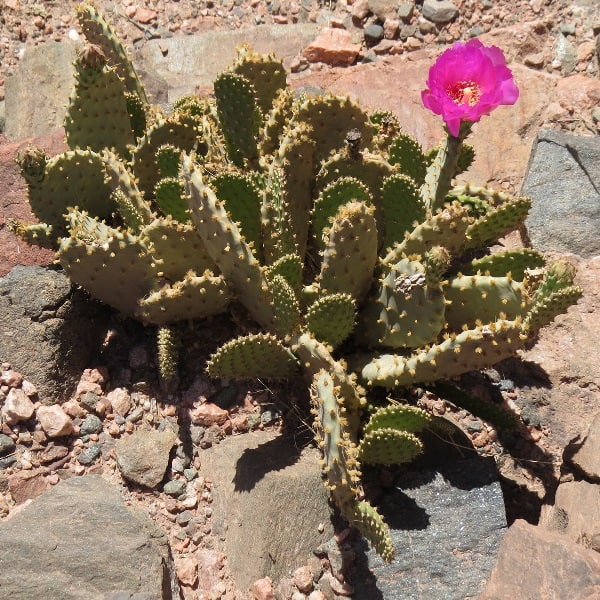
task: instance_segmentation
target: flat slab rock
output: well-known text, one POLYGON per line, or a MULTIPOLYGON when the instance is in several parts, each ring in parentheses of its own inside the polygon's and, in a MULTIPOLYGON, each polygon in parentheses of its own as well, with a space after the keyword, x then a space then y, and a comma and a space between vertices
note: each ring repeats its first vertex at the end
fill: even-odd
POLYGON ((396 483, 395 489, 386 495, 378 508, 390 526, 396 550, 396 557, 392 564, 386 564, 371 550, 365 552, 365 545, 362 541, 355 549, 359 558, 357 567, 350 579, 355 588, 354 600, 385 600, 395 598, 406 600, 460 600, 477 597, 482 591, 496 561, 499 546, 507 526, 502 493, 493 459, 475 457, 444 464, 437 470, 423 470, 407 472, 396 483))
POLYGON ((174 600, 180 596, 166 537, 150 519, 140 512, 127 507, 117 489, 98 476, 87 475, 66 480, 34 500, 13 517, 0 525, 0 598, 15 600, 114 600, 133 597, 140 600, 174 600))

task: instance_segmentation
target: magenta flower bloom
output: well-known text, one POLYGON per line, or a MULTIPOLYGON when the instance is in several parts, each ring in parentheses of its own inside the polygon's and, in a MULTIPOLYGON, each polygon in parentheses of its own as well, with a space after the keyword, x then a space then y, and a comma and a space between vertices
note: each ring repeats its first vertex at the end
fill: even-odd
POLYGON ((519 92, 501 49, 495 46, 485 46, 476 38, 465 43, 457 42, 440 56, 430 69, 427 83, 427 89, 422 91, 422 102, 434 113, 442 116, 451 135, 458 137, 461 121, 476 122, 483 115, 487 115, 499 105, 513 105, 518 98, 519 92))

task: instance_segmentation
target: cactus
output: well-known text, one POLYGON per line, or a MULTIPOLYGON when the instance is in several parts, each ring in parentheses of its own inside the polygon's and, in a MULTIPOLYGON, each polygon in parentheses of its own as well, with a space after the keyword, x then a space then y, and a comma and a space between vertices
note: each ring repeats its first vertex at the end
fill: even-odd
MULTIPOLYGON (((387 527, 375 508, 362 497, 360 464, 394 464, 409 461, 421 451, 419 432, 433 425, 430 416, 411 405, 389 402, 368 414, 372 387, 401 388, 419 384, 434 385, 513 355, 582 294, 567 263, 547 264, 543 255, 528 249, 494 252, 489 247, 523 222, 531 202, 477 186, 453 186, 453 177, 470 166, 474 151, 463 143, 471 128, 468 121, 435 150, 426 153, 389 112, 369 114, 353 101, 330 94, 295 94, 286 86, 282 62, 242 46, 230 69, 215 78, 215 98, 181 98, 169 114, 151 106, 132 65, 106 21, 91 7, 83 4, 77 11, 88 42, 77 60, 75 84, 65 124, 70 150, 52 159, 37 149, 27 149, 18 159, 39 224, 12 224, 25 239, 56 248, 57 259, 74 282, 121 312, 157 327, 159 377, 167 384, 176 380, 178 321, 205 317, 226 310, 232 299, 244 305, 260 331, 232 339, 214 352, 207 365, 210 376, 281 378, 303 374, 310 388, 317 441, 323 452, 323 476, 342 515, 366 536, 386 561, 395 553, 387 527)), ((507 424, 502 414, 490 410, 482 413, 507 424)))

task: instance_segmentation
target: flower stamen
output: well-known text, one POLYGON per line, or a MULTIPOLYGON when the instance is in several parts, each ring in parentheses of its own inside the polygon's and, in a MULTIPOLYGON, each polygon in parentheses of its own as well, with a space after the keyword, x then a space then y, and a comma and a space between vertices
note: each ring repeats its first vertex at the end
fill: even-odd
POLYGON ((446 91, 448 95, 453 101, 455 104, 460 105, 468 104, 470 106, 475 106, 479 101, 481 97, 481 90, 479 86, 476 82, 470 80, 468 81, 463 81, 457 82, 448 87, 446 91))

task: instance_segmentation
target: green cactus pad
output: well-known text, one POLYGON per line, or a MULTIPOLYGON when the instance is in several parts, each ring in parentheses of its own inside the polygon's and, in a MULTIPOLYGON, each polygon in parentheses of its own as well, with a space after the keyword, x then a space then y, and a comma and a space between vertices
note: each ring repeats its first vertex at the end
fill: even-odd
POLYGON ((224 202, 231 219, 238 224, 245 239, 252 247, 258 256, 261 252, 261 213, 262 193, 250 175, 234 172, 222 172, 211 179, 210 184, 220 201, 224 202))
POLYGON ((383 238, 382 247, 386 249, 392 247, 396 243, 403 242, 406 236, 412 232, 417 225, 426 219, 426 210, 421 200, 418 187, 412 178, 402 174, 393 174, 384 179, 380 201, 384 216, 383 222, 379 228, 383 231, 383 238))
POLYGON ((165 118, 161 116, 150 126, 134 150, 132 160, 132 169, 138 181, 139 188, 147 199, 152 198, 155 186, 161 176, 157 155, 162 146, 167 144, 182 151, 189 152, 195 149, 199 155, 206 154, 206 146, 202 141, 199 145, 199 120, 194 116, 175 113, 165 118))
POLYGON ((28 184, 29 200, 32 211, 40 221, 52 226, 54 235, 65 235, 65 215, 69 206, 76 206, 99 219, 108 218, 116 207, 111 197, 111 188, 105 181, 104 163, 100 155, 86 150, 75 150, 60 154, 48 161, 38 148, 28 147, 18 155, 17 161, 28 184))
POLYGON ((385 465, 400 464, 411 461, 422 451, 423 446, 421 441, 412 433, 406 431, 389 428, 383 428, 369 431, 365 433, 358 446, 358 456, 360 461, 364 464, 380 464, 385 465))
POLYGON ((44 223, 25 225, 17 220, 10 218, 6 220, 6 227, 13 233, 21 238, 28 244, 55 250, 57 242, 52 226, 44 223))
POLYGON ((109 227, 78 211, 71 211, 70 216, 72 237, 62 239, 58 255, 61 264, 71 280, 85 289, 94 297, 127 315, 133 316, 137 310, 139 300, 147 294, 154 284, 154 276, 151 259, 139 238, 109 227))
POLYGON ((372 196, 365 185, 360 181, 353 177, 343 177, 330 183, 322 189, 314 202, 312 213, 312 227, 315 244, 319 250, 324 250, 329 236, 324 234, 326 228, 329 228, 336 214, 341 207, 351 201, 362 202, 366 204, 372 204, 372 196))
POLYGON ((549 266, 542 281, 535 291, 524 325, 531 333, 535 333, 542 327, 551 322, 555 317, 564 312, 582 296, 583 290, 578 286, 574 284, 575 268, 565 261, 558 261, 549 266))
POLYGON ((360 532, 369 542, 386 563, 390 563, 394 560, 395 550, 389 529, 381 516, 374 507, 365 501, 361 501, 351 508, 345 515, 349 522, 360 531, 360 532))
POLYGON ((219 117, 229 157, 236 166, 243 167, 246 160, 252 163, 256 161, 258 157, 257 139, 261 123, 261 112, 257 105, 255 89, 245 77, 232 73, 223 73, 217 77, 214 83, 214 89, 219 117))
POLYGON ((228 307, 231 296, 230 290, 222 276, 215 276, 208 270, 198 277, 191 271, 180 280, 172 284, 167 283, 140 300, 136 316, 143 321, 159 325, 164 325, 184 320, 201 319, 224 312, 228 307))
POLYGON ((339 209, 329 230, 327 245, 325 249, 320 273, 318 277, 318 282, 322 293, 348 293, 359 303, 368 293, 372 283, 373 275, 378 260, 377 253, 377 230, 372 208, 361 202, 350 202, 339 209))
POLYGON ((381 346, 393 348, 414 348, 435 341, 445 323, 445 301, 439 280, 436 286, 428 284, 425 265, 418 261, 412 261, 405 258, 384 272, 375 297, 371 297, 359 315, 356 331, 356 339, 370 346, 381 346))
POLYGON ((308 308, 306 314, 306 326, 309 332, 320 341, 335 348, 350 335, 355 323, 355 303, 351 295, 338 293, 321 297, 308 308))
POLYGON ((87 40, 92 44, 98 45, 106 56, 109 65, 114 67, 119 75, 124 81, 127 90, 137 95, 146 104, 147 98, 142 84, 123 46, 114 33, 111 27, 92 4, 82 3, 77 8, 77 15, 79 24, 87 40))
POLYGON ((281 337, 291 335, 298 327, 300 323, 300 305, 296 294, 293 288, 282 275, 274 275, 267 280, 267 284, 270 295, 272 299, 272 304, 275 316, 274 322, 272 326, 272 331, 281 337))
POLYGON ((202 273, 207 270, 214 270, 215 265, 193 225, 182 224, 168 217, 155 220, 140 232, 140 237, 149 252, 153 257, 155 266, 158 276, 173 281, 180 280, 191 270, 197 273, 202 273))
POLYGON ((104 148, 113 148, 120 155, 124 157, 128 156, 128 145, 136 143, 133 131, 123 81, 113 68, 106 66, 106 59, 97 46, 89 45, 80 50, 75 66, 76 83, 68 105, 64 126, 68 144, 71 149, 79 148, 99 151, 104 148))
POLYGON ((401 430, 414 433, 421 431, 426 428, 431 424, 433 417, 429 412, 414 406, 405 404, 393 404, 393 405, 378 409, 370 418, 363 431, 367 433, 382 429, 388 429, 401 430))
POLYGON ((170 143, 165 143, 158 148, 155 155, 157 165, 160 177, 171 177, 176 178, 179 173, 181 154, 181 150, 176 146, 170 143))
POLYGON ((257 104, 265 115, 271 109, 279 91, 286 87, 287 74, 281 60, 277 60, 272 54, 266 55, 257 54, 246 44, 237 49, 237 57, 232 70, 236 74, 242 76, 253 85, 255 91, 257 104))
POLYGON ((390 111, 379 110, 370 114, 370 121, 374 126, 375 137, 373 141, 373 146, 381 152, 386 151, 395 138, 400 132, 401 128, 397 117, 390 111))
POLYGON ((182 182, 177 177, 164 177, 157 182, 154 192, 154 199, 164 216, 169 216, 181 223, 187 223, 190 219, 189 211, 184 194, 184 190, 182 182))
POLYGON ((143 136, 147 126, 147 116, 145 111, 146 106, 143 100, 135 93, 126 93, 126 100, 127 110, 130 118, 131 126, 134 136, 137 140, 143 136))
POLYGON ((518 315, 523 315, 527 307, 528 299, 522 283, 514 280, 510 276, 500 277, 492 277, 484 275, 466 275, 452 278, 444 289, 444 295, 448 303, 445 314, 447 325, 450 330, 458 331, 465 327, 472 328, 477 323, 487 323, 502 319, 514 320, 518 315))
POLYGON ((524 197, 507 200, 504 204, 491 208, 486 215, 479 218, 474 223, 470 225, 467 231, 467 241, 465 245, 465 249, 469 249, 476 248, 494 243, 502 237, 516 228, 524 221, 531 207, 531 199, 524 197))
POLYGON ((296 102, 296 97, 294 91, 287 88, 279 91, 278 95, 274 100, 272 109, 268 114, 260 134, 259 145, 260 155, 264 157, 275 153, 279 147, 280 143, 280 139, 284 130, 289 123, 292 115, 293 108, 296 102))
POLYGON ((237 338, 228 342, 212 354, 207 364, 208 374, 212 377, 229 377, 243 379, 257 378, 272 379, 282 379, 296 374, 298 367, 297 360, 287 347, 276 337, 270 334, 256 334, 237 338))
POLYGON ((265 276, 267 280, 271 280, 274 276, 279 275, 285 278, 294 291, 299 292, 302 285, 302 274, 303 266, 302 261, 299 256, 292 254, 283 256, 264 270, 265 276))
POLYGON ((267 285, 263 272, 251 249, 244 240, 237 226, 229 217, 223 205, 217 198, 212 189, 203 183, 200 170, 195 167, 191 159, 185 155, 183 161, 182 172, 192 219, 209 254, 235 292, 240 301, 244 304, 251 315, 262 327, 270 331, 275 321, 275 315, 267 285))
POLYGON ((401 173, 409 177, 419 186, 423 184, 425 177, 427 166, 427 160, 423 152, 421 145, 412 137, 406 134, 398 134, 392 141, 388 149, 388 162, 393 165, 398 165, 401 173))
POLYGON ((476 259, 468 263, 461 265, 460 270, 465 275, 477 274, 479 273, 497 277, 505 275, 509 273, 517 280, 524 280, 527 270, 540 268, 544 266, 546 261, 543 255, 539 252, 535 250, 527 248, 519 248, 521 249, 505 250, 476 259))
POLYGON ((351 361, 354 368, 360 370, 362 378, 368 385, 376 385, 388 388, 452 378, 469 371, 490 367, 500 361, 513 355, 523 347, 525 337, 522 332, 522 320, 518 319, 514 321, 500 321, 455 334, 448 334, 442 342, 420 350, 409 356, 385 354, 373 357, 361 356, 354 357, 351 361))

